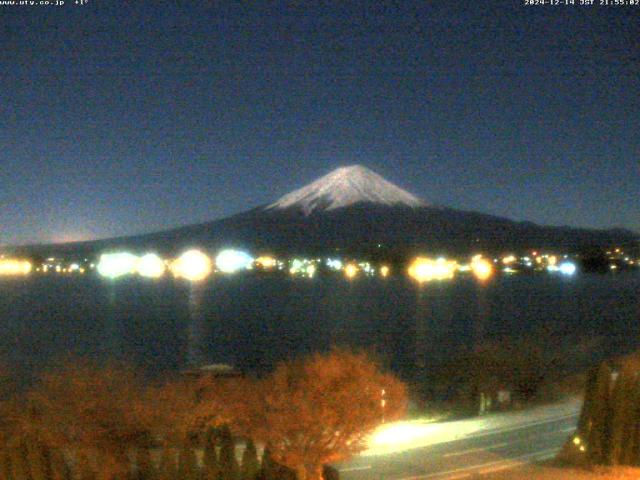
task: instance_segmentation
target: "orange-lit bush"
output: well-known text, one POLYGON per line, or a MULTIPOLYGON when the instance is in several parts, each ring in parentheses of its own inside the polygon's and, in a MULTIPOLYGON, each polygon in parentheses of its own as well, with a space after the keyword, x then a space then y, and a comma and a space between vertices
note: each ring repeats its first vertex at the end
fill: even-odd
POLYGON ((125 451, 131 446, 145 444, 149 441, 149 433, 144 427, 147 423, 142 417, 148 412, 133 406, 138 404, 142 394, 142 383, 138 375, 131 369, 121 365, 100 366, 87 361, 74 360, 66 362, 59 370, 45 373, 33 389, 26 394, 24 412, 16 420, 16 437, 38 442, 53 448, 73 451, 82 462, 89 464, 99 464, 98 477, 107 479, 121 475, 129 467, 125 451))
POLYGON ((261 412, 253 426, 253 436, 269 445, 275 460, 296 471, 299 480, 315 480, 320 478, 322 465, 344 459, 364 449, 365 436, 384 421, 394 420, 404 413, 406 406, 406 394, 404 385, 393 376, 381 372, 376 365, 365 355, 342 350, 335 350, 327 354, 315 354, 305 359, 280 364, 272 375, 262 382, 262 397, 256 402, 256 409, 261 412))
MULTIPOLYGON (((173 468, 193 471, 195 476, 208 474, 198 466, 191 469, 196 449, 221 440, 220 432, 226 431, 227 451, 235 451, 231 433, 220 426, 228 425, 234 434, 268 444, 274 461, 296 471, 299 480, 319 480, 322 464, 341 460, 363 449, 365 436, 383 421, 392 421, 404 412, 406 401, 405 386, 389 374, 382 373, 366 355, 339 350, 326 354, 315 354, 299 361, 282 363, 269 377, 259 380, 239 377, 222 378, 206 374, 180 376, 150 385, 134 370, 126 366, 114 364, 100 365, 82 360, 67 361, 60 368, 45 373, 25 395, 10 402, 0 401, 0 417, 5 448, 0 448, 0 464, 13 455, 16 468, 23 464, 35 471, 55 471, 63 477, 75 476, 109 480, 125 478, 146 464, 145 469, 173 478, 173 468), (149 449, 159 449, 160 462, 152 465, 149 449), (131 463, 132 452, 137 460, 131 463)), ((254 453, 248 452, 242 467, 255 472, 257 463, 254 453)))

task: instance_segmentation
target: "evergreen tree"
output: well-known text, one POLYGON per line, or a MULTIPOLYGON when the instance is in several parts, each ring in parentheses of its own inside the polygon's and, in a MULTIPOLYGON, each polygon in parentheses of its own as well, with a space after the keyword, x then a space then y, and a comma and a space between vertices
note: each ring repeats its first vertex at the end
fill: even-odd
POLYGON ((204 440, 206 444, 216 445, 219 434, 218 428, 212 427, 211 427, 206 431, 205 435, 205 439, 204 440))
POLYGON ((595 394, 599 371, 599 367, 595 367, 588 370, 585 386, 585 391, 583 403, 579 419, 577 425, 576 432, 584 438, 588 438, 589 432, 591 428, 591 417, 593 413, 593 408, 596 395, 595 394))
POLYGON ((29 467, 31 479, 34 480, 50 480, 51 478, 49 455, 48 449, 43 445, 37 442, 30 442, 26 447, 26 456, 29 467))
POLYGON ((258 480, 277 480, 277 473, 276 464, 273 459, 270 450, 268 446, 264 449, 261 461, 261 465, 260 470, 258 474, 258 480))
POLYGON ((640 357, 636 353, 616 362, 616 373, 609 362, 605 361, 596 369, 590 372, 587 382, 584 403, 578 425, 578 435, 585 443, 581 444, 581 448, 585 448, 588 461, 594 464, 629 465, 640 465, 640 379, 637 374, 640 370, 640 357))
POLYGON ((58 449, 54 449, 50 451, 51 475, 51 480, 72 480, 72 475, 71 470, 68 465, 63 454, 62 450, 58 449))
POLYGON ((628 357, 623 361, 610 403, 612 410, 607 463, 612 465, 629 464, 633 461, 632 454, 636 415, 636 400, 635 396, 637 380, 638 363, 634 357, 628 357))
POLYGON ((151 458, 150 452, 148 448, 141 448, 137 450, 136 461, 137 464, 136 477, 137 480, 155 480, 156 476, 156 469, 151 458))
POLYGON ((235 446, 229 427, 225 426, 220 430, 219 439, 220 444, 219 463, 219 480, 238 480, 239 474, 239 470, 237 460, 235 454, 235 446))
POLYGON ((212 436, 206 441, 203 456, 203 480, 217 480, 219 475, 219 467, 218 458, 216 450, 215 436, 212 436))
POLYGON ((630 423, 629 432, 629 445, 625 450, 622 459, 622 463, 626 465, 632 465, 637 466, 640 462, 640 382, 637 376, 634 376, 634 379, 631 392, 630 391, 631 401, 630 423))
POLYGON ((196 456, 191 444, 186 443, 180 450, 178 460, 178 479, 183 480, 198 480, 199 473, 196 456))
POLYGON ((589 458, 592 463, 601 464, 605 462, 608 455, 608 442, 610 431, 610 400, 611 378, 612 370, 607 362, 603 362, 598 369, 595 381, 593 387, 591 410, 588 414, 589 421, 591 426, 588 433, 588 438, 589 458))
POLYGON ((0 452, 0 480, 10 480, 11 476, 11 469, 10 458, 5 446, 0 452))
POLYGON ((11 463, 11 458, 10 454, 6 448, 0 451, 0 480, 11 480, 12 476, 11 463))
MULTIPOLYGON (((86 453, 83 452, 78 454, 78 461, 77 466, 78 472, 77 478, 80 480, 96 480, 97 475, 91 464, 91 461, 86 453)), ((77 476, 72 476, 75 478, 77 476)))
POLYGON ((12 480, 30 480, 30 473, 28 465, 27 454, 26 448, 24 444, 21 444, 11 449, 12 480))
POLYGON ((160 463, 158 471, 158 478, 161 480, 176 480, 178 473, 174 451, 168 447, 164 447, 162 450, 160 463))
POLYGON ((255 480, 257 475, 260 468, 258 461, 256 448, 252 440, 250 438, 246 444, 243 454, 240 474, 241 480, 255 480))

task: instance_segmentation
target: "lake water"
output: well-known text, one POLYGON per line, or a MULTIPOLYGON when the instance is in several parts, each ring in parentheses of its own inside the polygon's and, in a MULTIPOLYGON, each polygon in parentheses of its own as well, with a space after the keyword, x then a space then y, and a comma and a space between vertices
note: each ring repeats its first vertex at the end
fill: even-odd
POLYGON ((350 282, 341 278, 317 278, 311 279, 246 276, 216 277, 196 287, 170 279, 158 281, 132 278, 111 282, 92 276, 40 276, 0 280, 0 321, 2 325, 0 357, 24 374, 36 373, 56 359, 71 354, 100 358, 114 357, 130 361, 154 374, 206 363, 228 363, 247 371, 266 372, 278 361, 303 353, 324 350, 335 344, 370 348, 399 374, 409 378, 417 369, 443 361, 449 356, 487 340, 508 337, 526 339, 545 331, 549 350, 585 348, 586 356, 573 355, 571 362, 583 365, 610 354, 623 353, 640 345, 640 274, 614 275, 578 275, 570 278, 557 275, 519 275, 497 278, 482 287, 469 278, 425 286, 421 290, 404 278, 379 279, 361 278, 350 282))

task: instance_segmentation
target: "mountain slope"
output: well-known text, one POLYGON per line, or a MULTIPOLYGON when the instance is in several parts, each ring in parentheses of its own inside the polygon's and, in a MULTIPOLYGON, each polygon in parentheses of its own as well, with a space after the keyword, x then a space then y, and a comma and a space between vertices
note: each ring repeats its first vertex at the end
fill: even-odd
POLYGON ((268 251, 281 254, 348 252, 356 254, 385 253, 401 255, 417 251, 449 253, 500 252, 533 248, 551 248, 571 252, 579 252, 595 247, 619 245, 638 247, 639 234, 624 230, 594 230, 565 227, 540 226, 529 222, 519 222, 486 214, 430 205, 387 181, 377 174, 361 166, 341 168, 302 188, 282 197, 274 203, 219 220, 145 235, 71 244, 22 248, 43 255, 83 252, 90 255, 109 249, 124 248, 142 251, 150 249, 172 255, 186 248, 198 247, 212 250, 227 247, 242 247, 258 253, 268 251))

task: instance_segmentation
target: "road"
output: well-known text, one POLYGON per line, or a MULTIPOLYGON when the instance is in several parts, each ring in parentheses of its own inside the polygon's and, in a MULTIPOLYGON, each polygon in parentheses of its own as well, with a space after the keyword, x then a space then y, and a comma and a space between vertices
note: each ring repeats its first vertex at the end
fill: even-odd
POLYGON ((341 480, 428 480, 461 479, 490 473, 553 457, 575 429, 580 407, 578 398, 564 403, 511 414, 496 415, 469 420, 436 424, 418 424, 410 422, 387 427, 386 431, 378 433, 370 450, 347 463, 338 465, 341 480))

